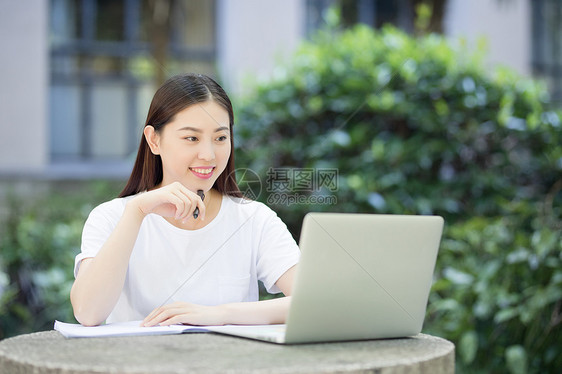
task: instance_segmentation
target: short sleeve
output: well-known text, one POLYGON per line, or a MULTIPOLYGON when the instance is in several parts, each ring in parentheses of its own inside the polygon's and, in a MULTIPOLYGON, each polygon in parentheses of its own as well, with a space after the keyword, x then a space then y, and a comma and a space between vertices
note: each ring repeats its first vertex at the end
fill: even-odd
POLYGON ((264 284, 268 292, 273 293, 278 293, 282 291, 275 285, 278 280, 285 272, 298 263, 300 256, 300 251, 297 244, 285 225, 275 212, 263 205, 264 210, 262 218, 260 234, 258 240, 257 276, 264 284))
POLYGON ((95 257, 101 248, 107 240, 113 231, 122 213, 122 208, 120 209, 118 202, 115 200, 102 204, 94 209, 88 217, 85 223, 82 234, 81 251, 75 258, 74 276, 77 276, 80 264, 83 259, 95 257))

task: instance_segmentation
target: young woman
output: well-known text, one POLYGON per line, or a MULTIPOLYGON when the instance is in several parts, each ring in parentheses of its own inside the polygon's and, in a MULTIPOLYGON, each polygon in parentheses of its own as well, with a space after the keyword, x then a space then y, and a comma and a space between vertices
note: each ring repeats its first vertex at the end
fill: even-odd
POLYGON ((188 74, 172 77, 158 89, 150 106, 135 164, 127 185, 118 198, 100 205, 91 212, 83 229, 81 253, 75 259, 75 281, 71 291, 71 301, 76 318, 81 324, 90 326, 113 322, 140 320, 147 326, 183 323, 197 325, 284 323, 290 301, 288 297, 258 302, 258 280, 262 281, 270 293, 282 292, 289 297, 299 254, 299 249, 283 222, 265 205, 242 198, 234 175, 233 114, 231 102, 222 88, 212 79, 203 75, 188 74), (203 190, 204 200, 196 193, 203 190), (193 218, 197 208, 199 217, 193 218))

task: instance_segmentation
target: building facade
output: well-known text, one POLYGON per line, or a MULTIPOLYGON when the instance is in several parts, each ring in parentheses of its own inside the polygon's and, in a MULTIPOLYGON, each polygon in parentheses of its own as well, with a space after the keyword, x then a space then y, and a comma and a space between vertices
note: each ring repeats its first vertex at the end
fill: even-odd
MULTIPOLYGON (((140 0, 0 0, 0 179, 30 177, 50 179, 106 177, 125 178, 130 170, 151 98, 160 81, 172 74, 188 71, 202 72, 215 77, 232 96, 243 95, 251 82, 270 77, 277 63, 288 60, 300 41, 308 37, 322 22, 322 13, 331 6, 341 6, 348 23, 362 22, 377 27, 388 21, 408 30, 413 24, 415 0, 409 0, 140 0)), ((452 38, 463 37, 473 46, 481 36, 488 41, 488 64, 492 67, 498 64, 506 65, 527 76, 537 75, 548 80, 555 95, 560 93, 560 74, 562 63, 560 51, 562 0, 447 0, 445 4, 442 31, 452 38)))

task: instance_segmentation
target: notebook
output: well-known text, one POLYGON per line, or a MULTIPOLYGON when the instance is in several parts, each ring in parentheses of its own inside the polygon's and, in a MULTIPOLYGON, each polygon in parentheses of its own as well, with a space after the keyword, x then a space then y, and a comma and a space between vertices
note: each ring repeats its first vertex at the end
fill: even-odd
POLYGON ((55 328, 66 337, 99 337, 162 334, 177 334, 193 332, 212 332, 283 344, 323 342, 391 338, 412 336, 421 332, 444 222, 440 216, 413 216, 335 213, 308 213, 304 218, 299 245, 301 250, 301 257, 296 273, 291 302, 286 324, 280 325, 266 325, 188 326, 180 325, 147 327, 139 327, 140 321, 127 322, 93 327, 87 327, 55 321, 55 328))
POLYGON ((254 326, 222 326, 220 333, 284 344, 392 338, 412 336, 421 332, 444 222, 443 218, 438 216, 421 216, 327 213, 308 213, 304 218, 299 245, 301 250, 301 258, 297 269, 290 308, 286 325, 254 326))

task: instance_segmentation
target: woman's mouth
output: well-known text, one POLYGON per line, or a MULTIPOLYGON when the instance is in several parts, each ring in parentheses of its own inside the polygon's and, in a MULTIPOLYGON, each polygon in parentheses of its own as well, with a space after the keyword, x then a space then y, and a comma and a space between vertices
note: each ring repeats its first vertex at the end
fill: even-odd
POLYGON ((197 177, 202 179, 206 179, 210 178, 213 174, 215 167, 192 167, 194 168, 189 168, 192 173, 197 177))

